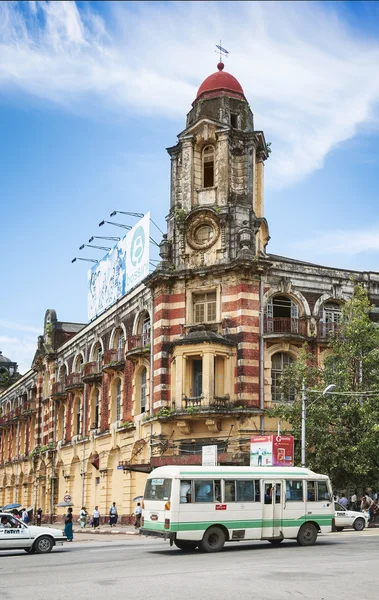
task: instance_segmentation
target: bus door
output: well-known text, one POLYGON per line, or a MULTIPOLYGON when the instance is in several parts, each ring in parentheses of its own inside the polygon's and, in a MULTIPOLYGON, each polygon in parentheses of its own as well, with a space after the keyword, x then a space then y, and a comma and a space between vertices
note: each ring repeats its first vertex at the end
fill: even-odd
POLYGON ((263 504, 262 517, 262 538, 267 538, 280 537, 282 533, 283 505, 283 487, 281 481, 270 479, 272 480, 263 480, 263 496, 262 500, 263 504))

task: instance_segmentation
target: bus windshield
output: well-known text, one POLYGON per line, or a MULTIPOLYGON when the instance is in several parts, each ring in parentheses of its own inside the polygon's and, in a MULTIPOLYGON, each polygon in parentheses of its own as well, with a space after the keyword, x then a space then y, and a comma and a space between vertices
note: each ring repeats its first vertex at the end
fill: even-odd
POLYGON ((170 500, 172 479, 156 478, 147 479, 144 496, 144 500, 149 500, 166 501, 170 500))

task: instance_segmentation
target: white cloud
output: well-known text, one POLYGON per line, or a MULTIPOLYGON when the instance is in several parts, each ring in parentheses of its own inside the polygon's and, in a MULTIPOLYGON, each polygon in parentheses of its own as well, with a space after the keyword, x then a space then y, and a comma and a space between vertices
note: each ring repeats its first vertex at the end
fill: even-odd
POLYGON ((240 81, 255 113, 255 128, 264 129, 268 140, 274 142, 267 184, 279 187, 296 182, 322 166, 327 154, 340 143, 353 137, 361 125, 376 120, 375 105, 379 98, 379 80, 375 75, 379 61, 379 43, 349 29, 334 12, 331 3, 256 2, 238 3, 107 3, 107 21, 95 12, 96 6, 88 4, 80 12, 74 2, 34 2, 29 5, 3 2, 0 7, 0 89, 11 86, 45 100, 84 113, 94 112, 94 106, 115 110, 129 111, 184 120, 201 81, 214 70, 217 57, 211 50, 221 33, 225 45, 231 52, 227 67, 240 81))
POLYGON ((0 328, 9 329, 9 330, 35 333, 39 335, 43 334, 41 328, 33 327, 34 326, 29 326, 16 322, 0 319, 0 328))
POLYGON ((312 255, 325 255, 336 254, 348 256, 353 256, 365 252, 375 252, 379 251, 379 224, 365 229, 357 230, 336 230, 318 234, 312 238, 298 241, 292 244, 292 248, 297 248, 308 249, 312 251, 312 255))
POLYGON ((2 354, 12 361, 17 363, 19 372, 23 374, 30 369, 32 360, 37 347, 36 340, 26 335, 25 336, 15 337, 0 335, 0 347, 2 354))

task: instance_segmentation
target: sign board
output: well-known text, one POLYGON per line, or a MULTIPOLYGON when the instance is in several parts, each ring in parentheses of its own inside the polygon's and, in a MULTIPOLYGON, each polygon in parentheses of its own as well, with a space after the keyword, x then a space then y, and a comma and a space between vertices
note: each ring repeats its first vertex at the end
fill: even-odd
POLYGON ((122 465, 118 465, 117 468, 117 470, 124 470, 124 466, 122 465))
POLYGON ((209 467, 217 466, 217 445, 213 445, 209 446, 203 446, 202 449, 202 466, 211 466, 209 467))
POLYGON ((68 495, 68 494, 64 496, 64 502, 71 502, 72 499, 70 495, 68 495))
POLYGON ((88 271, 88 320, 92 320, 103 312, 144 279, 149 273, 149 259, 150 213, 147 213, 104 257, 88 271))
POLYGON ((254 436, 251 438, 250 453, 250 466, 294 466, 294 436, 287 436, 275 435, 273 436, 254 436))

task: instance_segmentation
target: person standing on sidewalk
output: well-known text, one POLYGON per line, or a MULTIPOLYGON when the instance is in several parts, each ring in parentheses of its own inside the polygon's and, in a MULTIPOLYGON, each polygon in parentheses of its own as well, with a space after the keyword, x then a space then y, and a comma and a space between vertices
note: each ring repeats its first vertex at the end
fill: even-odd
POLYGON ((139 502, 138 501, 135 511, 136 522, 135 523, 135 528, 138 529, 140 528, 141 524, 142 508, 139 502))
POLYGON ((88 514, 85 507, 82 507, 79 517, 79 521, 81 529, 85 529, 84 528, 87 522, 87 518, 88 514))
POLYGON ((36 516, 37 526, 41 526, 42 516, 42 512, 43 512, 41 508, 38 508, 36 516))
POLYGON ((73 541, 73 525, 72 523, 73 519, 72 515, 73 509, 69 507, 66 514, 65 519, 64 534, 67 538, 68 543, 73 541))
POLYGON ((111 527, 114 526, 116 526, 118 518, 118 516, 116 504, 114 501, 111 507, 110 506, 109 515, 109 522, 111 527))
POLYGON ((92 513, 92 517, 93 527, 95 530, 98 526, 99 528, 100 520, 100 512, 97 505, 95 508, 92 513))

